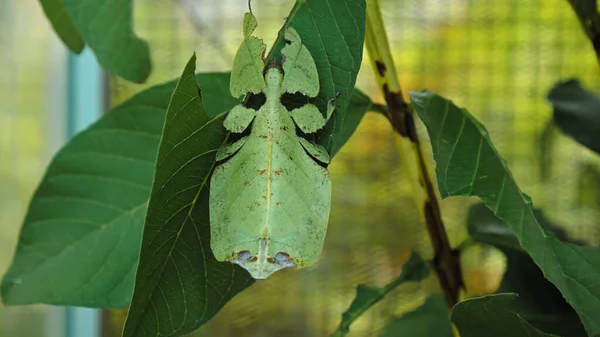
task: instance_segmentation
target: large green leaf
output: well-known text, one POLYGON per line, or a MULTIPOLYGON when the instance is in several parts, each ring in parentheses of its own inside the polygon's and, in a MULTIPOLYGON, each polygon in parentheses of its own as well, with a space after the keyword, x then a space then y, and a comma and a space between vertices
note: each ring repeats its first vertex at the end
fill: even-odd
POLYGON ((85 45, 84 41, 74 25, 71 19, 68 15, 64 6, 61 0, 39 0, 43 8, 45 13, 53 27, 56 33, 66 46, 72 51, 76 53, 81 52, 85 45))
MULTIPOLYGON (((358 71, 361 65, 364 39, 366 14, 366 5, 365 0, 298 0, 292 10, 288 18, 289 25, 295 29, 310 52, 315 61, 319 75, 320 89, 318 97, 313 101, 322 111, 326 111, 327 101, 340 92, 340 96, 335 101, 336 109, 327 125, 319 133, 319 142, 332 154, 344 144, 337 137, 345 123, 347 108, 350 102, 358 71)), ((284 32, 282 28, 268 58, 280 59, 280 52, 284 45, 284 32)))
POLYGON ((164 114, 173 85, 164 85, 151 88, 137 95, 112 111, 85 131, 77 135, 55 156, 33 198, 22 228, 16 253, 2 284, 3 303, 12 305, 38 303, 100 307, 121 307, 127 305, 130 299, 142 230, 143 218, 149 193, 164 114))
POLYGON ((461 337, 479 337, 483 336, 490 337, 558 337, 557 335, 549 334, 543 332, 535 328, 529 324, 518 314, 512 311, 509 306, 516 296, 515 294, 494 294, 470 299, 462 301, 455 305, 452 311, 452 320, 459 331, 461 337))
POLYGON ((229 299, 252 283, 252 278, 240 267, 230 263, 216 261, 210 247, 210 233, 208 205, 210 175, 214 168, 216 151, 229 137, 222 124, 225 114, 210 118, 204 111, 200 92, 194 76, 196 59, 194 55, 188 63, 174 92, 168 108, 157 158, 154 180, 147 213, 133 297, 122 336, 178 336, 191 331, 210 319, 229 299))
POLYGON ((436 174, 441 197, 477 195, 495 215, 506 223, 516 236, 521 247, 528 253, 543 272, 546 278, 555 285, 578 314, 589 334, 595 335, 600 333, 600 249, 583 247, 561 242, 548 230, 539 225, 534 215, 530 199, 521 192, 505 162, 494 147, 485 128, 468 111, 459 108, 451 102, 438 95, 426 92, 410 94, 414 109, 426 126, 429 134, 436 163, 436 174))
MULTIPOLYGON (((515 236, 504 222, 496 217, 483 203, 473 205, 470 209, 467 221, 469 233, 474 241, 493 245, 505 254, 507 265, 498 293, 516 293, 520 296, 512 302, 512 310, 533 326, 544 332, 572 337, 587 336, 581 322, 573 309, 564 299, 562 295, 554 285, 545 279, 542 272, 528 255, 521 249, 515 236)), ((548 221, 539 210, 534 210, 535 217, 542 226, 553 231, 561 241, 567 240, 565 233, 557 226, 548 221)))
MULTIPOLYGON (((2 296, 5 304, 14 305, 37 303, 99 307, 121 307, 128 304, 131 296, 147 202, 149 196, 158 146, 166 109, 177 81, 173 81, 146 90, 114 109, 85 131, 72 138, 54 158, 31 202, 21 233, 13 262, 2 283, 2 296)), ((238 102, 218 89, 229 84, 229 73, 208 73, 196 75, 198 83, 211 87, 203 93, 215 106, 229 108, 238 102)))
MULTIPOLYGON (((136 36, 133 31, 133 5, 132 0, 62 0, 63 9, 60 5, 59 0, 53 0, 55 10, 51 14, 47 9, 46 12, 52 22, 59 20, 71 21, 85 42, 94 52, 100 64, 108 71, 130 81, 141 83, 145 81, 150 74, 151 68, 149 49, 147 43, 136 36), (60 13, 61 19, 53 19, 50 14, 56 15, 60 13)), ((71 41, 74 31, 69 23, 62 23, 60 31, 55 23, 54 27, 64 41, 67 35, 71 41)), ((71 42, 66 44, 75 44, 71 42)))
POLYGON ((548 98, 553 106, 554 112, 554 121, 562 131, 574 139, 581 144, 600 154, 600 98, 593 93, 583 88, 577 80, 570 80, 556 84, 549 93, 548 98))
POLYGON ((372 306, 383 299, 387 294, 403 283, 413 281, 420 281, 427 277, 429 273, 429 265, 417 254, 413 252, 409 260, 403 266, 400 276, 382 288, 375 287, 362 284, 357 287, 356 296, 348 309, 343 313, 341 321, 337 329, 331 336, 334 337, 342 337, 349 333, 350 325, 372 306))
POLYGON ((424 337, 453 337, 454 335, 451 323, 447 304, 442 296, 431 295, 426 299, 425 303, 413 311, 407 313, 400 317, 395 318, 388 322, 379 337, 413 336, 424 337))

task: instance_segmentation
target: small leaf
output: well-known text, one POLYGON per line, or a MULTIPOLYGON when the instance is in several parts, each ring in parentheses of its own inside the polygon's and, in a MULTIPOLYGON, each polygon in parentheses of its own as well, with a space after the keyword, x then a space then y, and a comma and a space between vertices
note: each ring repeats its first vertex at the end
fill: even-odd
POLYGON ((68 15, 64 6, 61 0, 39 0, 43 8, 45 13, 53 27, 56 33, 66 46, 74 53, 79 53, 83 50, 85 43, 68 15))
POLYGON ((194 55, 188 63, 174 92, 167 112, 157 159, 154 180, 147 213, 133 298, 122 336, 178 336, 192 331, 210 319, 233 296, 251 284, 252 280, 244 270, 234 264, 217 262, 210 248, 210 234, 208 209, 209 179, 215 164, 215 155, 219 147, 226 141, 228 134, 222 126, 224 114, 209 118, 203 110, 201 96, 194 75, 196 59, 194 55))
POLYGON ((401 275, 397 278, 382 288, 374 287, 362 284, 358 286, 355 298, 348 309, 343 313, 341 322, 332 336, 333 337, 344 337, 349 331, 350 325, 372 306, 384 298, 387 294, 398 286, 406 282, 415 281, 420 281, 426 278, 429 273, 429 265, 419 255, 413 252, 409 260, 403 265, 401 275))
MULTIPOLYGON (((506 255, 507 267, 497 293, 516 293, 520 296, 513 302, 512 310, 533 326, 545 332, 572 337, 587 335, 578 317, 572 307, 568 304, 555 286, 546 279, 541 271, 529 256, 519 247, 517 239, 504 222, 496 217, 483 203, 471 206, 467 220, 469 232, 474 241, 490 244, 501 250, 506 255)), ((567 240, 566 234, 559 228, 547 220, 540 211, 534 210, 537 219, 541 226, 552 231, 563 241, 567 240)))
POLYGON ((589 334, 595 335, 600 333, 600 249, 578 246, 560 241, 548 230, 539 225, 534 215, 530 198, 521 192, 505 163, 491 142, 487 131, 468 111, 459 108, 451 102, 438 95, 426 92, 410 94, 414 109, 427 127, 436 163, 436 172, 439 190, 442 197, 457 196, 478 196, 495 215, 506 223, 516 236, 520 245, 531 257, 544 273, 545 277, 557 287, 579 316, 589 334))
MULTIPOLYGON (((366 17, 366 5, 365 0, 348 0, 344 1, 328 0, 304 0, 297 1, 288 18, 288 25, 294 28, 301 38, 315 61, 319 75, 320 91, 318 96, 313 103, 324 113, 327 109, 327 101, 340 92, 335 102, 336 109, 328 123, 323 130, 319 132, 319 141, 328 151, 331 156, 335 149, 341 148, 336 135, 341 132, 346 118, 347 108, 350 102, 358 72, 362 59, 366 17)), ((285 46, 284 35, 284 28, 279 33, 278 38, 267 60, 272 58, 281 59, 281 49, 285 46)))
POLYGON ((66 19, 70 18, 87 45, 93 50, 99 62, 106 70, 127 80, 142 84, 150 74, 151 68, 149 50, 147 43, 136 36, 133 31, 132 0, 121 0, 117 1, 103 0, 61 0, 67 14, 66 19))
POLYGON ((515 298, 517 294, 494 294, 470 299, 462 301, 455 305, 452 311, 452 320, 458 329, 461 337, 479 337, 483 336, 490 337, 558 337, 557 335, 549 334, 543 332, 535 328, 529 324, 519 315, 511 310, 509 305, 515 298))
POLYGON ((435 295, 431 295, 426 299, 425 303, 413 311, 407 313, 400 317, 395 318, 388 322, 379 337, 415 336, 416 337, 453 337, 454 335, 451 323, 447 304, 443 298, 435 295))
POLYGON ((571 80, 559 83, 552 89, 548 95, 549 100, 553 106, 554 112, 554 121, 562 131, 574 139, 581 144, 600 154, 600 98, 593 93, 583 88, 577 80, 571 80))

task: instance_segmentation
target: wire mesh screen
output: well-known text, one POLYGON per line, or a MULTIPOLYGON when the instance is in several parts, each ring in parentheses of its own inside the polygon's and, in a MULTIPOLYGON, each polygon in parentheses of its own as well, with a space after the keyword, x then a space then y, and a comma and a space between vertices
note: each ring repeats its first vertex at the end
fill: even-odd
MULTIPOLYGON (((586 205, 578 202, 580 174, 586 167, 599 165, 596 157, 564 136, 558 136, 552 151, 554 166, 540 160, 541 134, 551 117, 551 110, 545 98, 548 91, 557 80, 577 77, 590 87, 598 87, 598 72, 593 50, 582 32, 576 17, 565 0, 402 0, 380 0, 403 91, 427 89, 452 99, 460 106, 465 107, 486 125, 497 148, 507 161, 518 183, 551 218, 566 226, 573 237, 597 244, 600 238, 594 220, 600 215, 598 204, 586 205), (542 181, 540 171, 543 167, 549 170, 549 176, 542 181)), ((410 182, 405 179, 391 128, 383 116, 368 113, 350 140, 332 162, 333 204, 324 251, 317 266, 300 270, 283 270, 238 295, 209 323, 191 336, 325 336, 332 332, 354 296, 357 283, 383 285, 397 276, 410 251, 417 250, 429 258, 432 254, 424 226, 420 223, 411 192, 410 182)), ((177 78, 193 51, 198 55, 197 71, 228 71, 241 38, 241 19, 247 7, 246 0, 137 0, 135 10, 136 30, 151 44, 154 70, 148 84, 140 87, 111 77, 110 84, 114 105, 146 86, 177 78)), ((426 291, 439 291, 436 279, 431 278, 420 284, 402 286, 386 300, 377 305, 351 327, 351 336, 376 336, 388 316, 400 314, 420 304, 426 291)), ((501 257, 487 246, 470 249, 465 258, 465 275, 473 293, 494 291, 501 273, 501 257)), ((272 43, 294 1, 254 0, 251 5, 260 24, 255 34, 272 43)), ((465 215, 472 199, 455 198, 442 202, 442 211, 452 244, 457 247, 466 237, 465 215)), ((382 103, 366 55, 356 86, 382 103)), ((113 316, 115 326, 123 321, 121 313, 113 316)), ((419 126, 420 133, 426 138, 423 127, 419 126)))

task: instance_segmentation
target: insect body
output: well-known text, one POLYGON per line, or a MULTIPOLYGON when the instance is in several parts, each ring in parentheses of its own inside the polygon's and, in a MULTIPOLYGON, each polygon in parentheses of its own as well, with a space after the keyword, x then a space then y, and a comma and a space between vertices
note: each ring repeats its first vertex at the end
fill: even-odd
POLYGON ((326 168, 319 164, 329 162, 329 155, 322 146, 312 143, 296 134, 296 126, 305 133, 312 133, 322 128, 334 110, 333 102, 329 102, 326 117, 311 103, 290 111, 281 104, 281 96, 285 93, 301 93, 311 97, 317 96, 319 89, 318 74, 314 61, 298 35, 291 27, 286 30, 286 45, 282 51, 284 58, 282 69, 272 64, 263 75, 264 61, 262 57, 265 47, 262 41, 250 36, 257 24, 252 14, 246 14, 244 22, 245 39, 235 57, 230 87, 233 96, 245 93, 265 94, 266 101, 257 111, 240 104, 232 109, 223 124, 230 132, 239 133, 251 127, 249 135, 223 147, 217 152, 217 161, 223 161, 215 170, 211 179, 210 192, 211 248, 217 260, 236 263, 247 269, 255 279, 264 279, 279 269, 291 266, 304 267, 315 263, 322 249, 329 215, 331 198, 331 182, 326 168))

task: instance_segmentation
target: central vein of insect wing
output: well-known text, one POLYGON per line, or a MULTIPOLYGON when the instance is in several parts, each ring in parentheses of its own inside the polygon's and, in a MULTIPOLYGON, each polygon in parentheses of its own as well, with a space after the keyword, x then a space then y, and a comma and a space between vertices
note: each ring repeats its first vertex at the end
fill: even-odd
POLYGON ((265 197, 266 205, 266 213, 265 222, 261 237, 259 241, 259 256, 260 264, 263 264, 268 253, 267 248, 267 242, 269 235, 269 230, 271 210, 272 194, 272 178, 273 146, 275 142, 275 129, 279 129, 280 118, 279 111, 280 113, 279 105, 281 104, 279 100, 281 87, 281 74, 278 68, 270 68, 265 76, 267 87, 265 94, 266 96, 266 101, 263 107, 259 110, 253 131, 267 137, 267 156, 266 185, 265 197))

